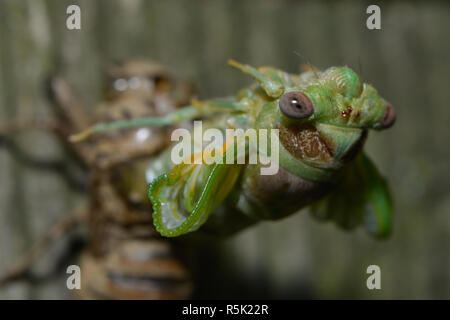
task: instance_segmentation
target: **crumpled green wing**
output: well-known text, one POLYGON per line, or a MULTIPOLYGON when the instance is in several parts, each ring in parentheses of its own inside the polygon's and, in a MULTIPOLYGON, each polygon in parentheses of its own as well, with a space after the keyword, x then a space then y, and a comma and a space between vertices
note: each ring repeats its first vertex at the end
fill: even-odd
POLYGON ((341 227, 345 229, 353 229, 358 225, 363 224, 368 232, 376 238, 384 238, 390 235, 392 227, 392 200, 386 180, 381 176, 373 163, 365 154, 361 153, 347 169, 343 179, 333 192, 324 199, 312 206, 312 212, 314 216, 320 219, 329 219, 333 220, 341 227))
POLYGON ((162 235, 168 237, 173 237, 197 230, 202 225, 206 222, 211 213, 223 202, 233 188, 244 166, 236 164, 225 164, 226 153, 235 150, 235 145, 224 144, 224 150, 223 163, 217 163, 209 164, 203 163, 199 164, 191 163, 193 164, 182 163, 177 165, 168 173, 161 175, 150 184, 149 191, 149 196, 153 206, 153 222, 158 232, 162 235))

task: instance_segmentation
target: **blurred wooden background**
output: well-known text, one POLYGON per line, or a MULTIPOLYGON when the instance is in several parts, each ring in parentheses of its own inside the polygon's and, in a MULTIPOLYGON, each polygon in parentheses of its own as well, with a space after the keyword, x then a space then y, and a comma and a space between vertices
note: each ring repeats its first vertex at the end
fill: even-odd
MULTIPOLYGON (((375 242, 362 231, 346 233, 329 224, 323 225, 313 221, 306 210, 277 223, 263 223, 228 240, 196 249, 198 288, 195 297, 214 298, 232 297, 263 298, 450 298, 450 158, 449 57, 450 5, 445 2, 421 1, 381 2, 382 30, 366 30, 366 5, 360 2, 274 1, 233 1, 53 0, 1 0, 0 8, 0 124, 23 115, 50 117, 51 113, 42 85, 47 74, 58 72, 70 79, 90 107, 101 99, 102 68, 115 59, 142 57, 156 59, 195 81, 202 98, 227 95, 249 83, 251 79, 226 66, 226 59, 231 58, 254 65, 267 64, 295 73, 302 62, 292 51, 298 51, 321 69, 331 65, 348 65, 356 70, 395 106, 398 117, 396 125, 390 130, 370 135, 366 148, 382 172, 389 178, 395 201, 395 228, 393 238, 384 242, 375 242), (65 26, 66 7, 71 4, 81 5, 82 30, 68 31, 65 26), (380 265, 382 273, 382 291, 369 291, 366 287, 366 267, 372 264, 380 265)), ((0 271, 4 271, 38 239, 54 221, 75 207, 82 198, 71 191, 61 177, 51 172, 28 168, 0 147, 0 271)), ((46 281, 21 281, 0 289, 0 298, 29 298, 52 299, 71 298, 71 293, 65 287, 64 268, 56 268, 55 263, 74 248, 69 240, 58 243, 33 269, 38 275, 54 269, 60 270, 46 281)), ((16 139, 26 150, 39 157, 55 159, 65 157, 55 138, 45 133, 20 134, 16 139)), ((68 256, 67 263, 76 261, 76 257, 68 256)))

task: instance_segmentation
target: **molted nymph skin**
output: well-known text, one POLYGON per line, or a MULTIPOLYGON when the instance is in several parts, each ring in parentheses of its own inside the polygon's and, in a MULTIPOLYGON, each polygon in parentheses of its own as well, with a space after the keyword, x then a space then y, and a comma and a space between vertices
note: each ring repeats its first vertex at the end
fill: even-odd
POLYGON ((81 290, 75 290, 79 297, 85 299, 188 299, 193 289, 190 274, 184 262, 186 250, 180 249, 181 244, 162 238, 153 225, 152 206, 147 195, 147 166, 170 143, 170 127, 141 125, 130 127, 122 127, 120 131, 111 131, 103 135, 97 135, 73 145, 71 137, 79 131, 90 127, 88 122, 115 121, 123 124, 144 117, 168 117, 186 103, 192 93, 190 84, 164 67, 151 61, 135 60, 113 66, 109 71, 104 100, 94 109, 95 115, 85 113, 88 109, 67 80, 59 76, 50 77, 47 83, 48 95, 54 109, 54 117, 47 119, 18 119, 6 127, 0 128, 0 134, 9 136, 18 132, 33 129, 45 130, 57 136, 71 157, 78 165, 77 170, 72 170, 72 160, 67 167, 67 158, 62 156, 61 161, 37 159, 12 145, 11 151, 35 166, 53 170, 66 180, 69 186, 78 191, 86 193, 86 202, 65 215, 53 225, 43 237, 34 244, 33 248, 4 275, 0 275, 0 286, 23 277, 37 259, 52 245, 80 224, 86 224, 88 230, 87 245, 83 252, 81 262, 81 290))
MULTIPOLYGON (((393 107, 384 100, 370 84, 364 83, 354 71, 347 67, 331 67, 323 71, 313 70, 299 74, 292 74, 270 67, 255 68, 230 60, 230 65, 253 77, 256 82, 231 97, 204 101, 192 101, 190 105, 163 118, 147 118, 121 123, 101 123, 74 138, 79 139, 93 133, 147 124, 164 126, 201 118, 205 127, 222 130, 231 129, 278 130, 280 136, 268 137, 267 151, 278 144, 279 150, 279 171, 273 175, 261 176, 262 161, 255 164, 183 163, 175 165, 170 163, 171 148, 154 161, 148 170, 151 174, 149 194, 154 210, 154 225, 163 236, 173 237, 199 229, 216 234, 232 233, 262 219, 279 219, 295 212, 307 205, 313 204, 313 213, 320 218, 331 218, 342 227, 349 228, 363 223, 371 234, 380 238, 389 234, 392 208, 387 184, 362 150, 370 128, 378 130, 390 127, 394 123, 395 115, 393 107), (353 195, 349 201, 343 202, 339 199, 349 199, 348 194, 353 195)), ((225 153, 234 148, 239 142, 223 145, 225 153)), ((258 143, 257 154, 266 154, 258 143)))
MULTIPOLYGON (((89 236, 88 247, 84 252, 81 259, 82 279, 82 290, 77 294, 84 299, 181 299, 190 297, 192 289, 189 272, 180 260, 172 243, 158 234, 153 225, 151 203, 147 196, 146 169, 148 162, 170 143, 170 127, 157 127, 141 126, 111 132, 93 137, 76 145, 79 155, 89 172, 90 180, 87 218, 89 226, 89 236)), ((94 114, 90 121, 94 123, 101 121, 123 121, 143 117, 159 117, 171 113, 187 102, 192 93, 190 85, 164 66, 148 60, 132 60, 111 66, 106 77, 105 98, 94 110, 94 114)), ((60 89, 54 95, 61 96, 60 89)))
MULTIPOLYGON (((169 299, 189 297, 192 290, 189 272, 174 253, 173 244, 161 238, 152 225, 151 204, 146 194, 147 185, 145 177, 146 165, 152 157, 170 144, 170 128, 160 127, 139 127, 116 131, 93 137, 84 143, 91 148, 88 154, 96 169, 91 175, 90 230, 89 250, 84 253, 81 260, 83 273, 82 294, 83 299, 169 299)), ((111 67, 108 71, 104 102, 97 106, 93 122, 104 121, 117 121, 150 116, 163 116, 174 111, 187 101, 187 97, 192 93, 189 85, 162 65, 146 60, 132 60, 111 67)))

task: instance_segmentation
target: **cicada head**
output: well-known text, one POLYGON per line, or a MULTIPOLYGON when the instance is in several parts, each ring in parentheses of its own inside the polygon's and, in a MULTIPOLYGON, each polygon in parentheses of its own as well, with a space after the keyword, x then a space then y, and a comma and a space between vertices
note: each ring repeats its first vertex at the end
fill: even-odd
MULTIPOLYGON (((302 169, 302 173, 309 171, 314 172, 318 168, 317 177, 321 175, 321 170, 332 169, 338 169, 345 163, 354 158, 361 148, 367 135, 368 129, 384 129, 392 126, 395 120, 395 115, 393 107, 381 97, 373 86, 362 82, 360 78, 354 71, 347 67, 332 67, 322 72, 309 72, 299 75, 292 75, 289 81, 284 81, 282 93, 269 98, 269 102, 262 108, 256 124, 260 127, 270 127, 280 129, 280 153, 281 165, 288 168, 299 166, 303 168, 307 165, 310 169, 302 169)), ((316 174, 312 174, 312 179, 316 178, 316 174)))
POLYGON ((284 104, 279 106, 282 113, 284 109, 296 109, 303 110, 305 106, 311 110, 309 115, 305 118, 310 121, 351 128, 370 129, 382 129, 390 127, 395 122, 395 116, 393 108, 378 93, 374 87, 367 83, 363 83, 359 77, 354 71, 347 67, 332 67, 316 75, 318 77, 300 87, 298 91, 293 88, 283 94, 288 94, 291 100, 285 98, 284 104), (303 105, 295 102, 298 95, 304 101, 303 105))

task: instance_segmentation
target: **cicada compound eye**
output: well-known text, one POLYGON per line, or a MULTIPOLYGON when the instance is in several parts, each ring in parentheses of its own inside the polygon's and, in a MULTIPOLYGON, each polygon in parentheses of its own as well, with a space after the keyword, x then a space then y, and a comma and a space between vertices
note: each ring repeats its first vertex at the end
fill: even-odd
POLYGON ((381 121, 381 127, 384 129, 391 127, 395 122, 396 118, 394 109, 391 104, 387 104, 387 108, 385 113, 381 121))
POLYGON ((282 113, 291 118, 300 119, 306 118, 314 113, 314 107, 312 103, 308 97, 304 94, 300 92, 288 92, 281 97, 279 101, 279 106, 282 113))

